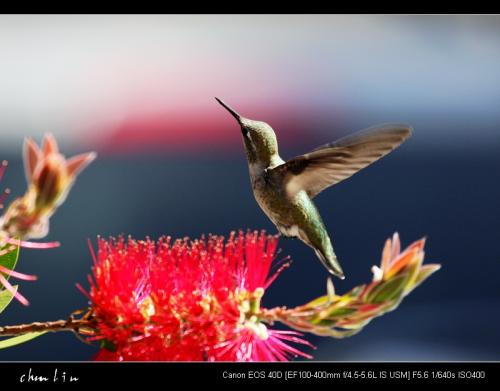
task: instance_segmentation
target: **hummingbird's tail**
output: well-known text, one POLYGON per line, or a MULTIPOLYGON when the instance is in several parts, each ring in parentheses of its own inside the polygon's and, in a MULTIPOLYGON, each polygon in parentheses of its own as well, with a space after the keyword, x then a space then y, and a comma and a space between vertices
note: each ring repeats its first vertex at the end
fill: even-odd
POLYGON ((329 273, 341 279, 345 278, 344 273, 336 256, 330 239, 326 230, 321 221, 318 215, 319 226, 318 230, 318 225, 314 226, 302 227, 305 229, 298 229, 298 238, 313 249, 318 257, 329 273))
POLYGON ((324 254, 321 249, 315 248, 314 250, 317 256, 329 272, 342 280, 346 278, 335 254, 331 251, 329 255, 324 254))

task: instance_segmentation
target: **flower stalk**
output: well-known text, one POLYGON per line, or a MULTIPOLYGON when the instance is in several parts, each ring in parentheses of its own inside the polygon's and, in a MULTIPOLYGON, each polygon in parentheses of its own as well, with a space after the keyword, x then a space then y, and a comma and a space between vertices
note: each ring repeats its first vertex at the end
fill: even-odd
POLYGON ((337 338, 343 338, 351 336, 359 332, 373 319, 395 309, 405 297, 433 273, 441 268, 439 264, 429 264, 423 265, 425 239, 418 240, 400 253, 401 246, 399 236, 396 232, 392 239, 387 240, 384 248, 380 267, 375 266, 371 269, 374 275, 371 283, 361 285, 354 288, 344 295, 335 295, 332 282, 328 279, 327 288, 327 294, 316 299, 304 305, 289 309, 284 307, 267 310, 262 315, 265 320, 269 322, 279 321, 294 329, 322 336, 329 336, 337 338))
POLYGON ((35 322, 24 324, 0 327, 0 336, 14 336, 37 332, 51 332, 70 331, 84 335, 88 335, 94 327, 95 322, 91 319, 78 319, 68 318, 70 319, 42 322, 35 322))

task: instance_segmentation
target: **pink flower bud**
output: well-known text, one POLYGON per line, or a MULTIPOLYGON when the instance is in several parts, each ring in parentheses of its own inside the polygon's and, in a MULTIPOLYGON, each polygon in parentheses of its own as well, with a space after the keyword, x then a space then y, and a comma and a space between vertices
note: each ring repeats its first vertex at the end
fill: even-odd
POLYGON ((25 170, 27 179, 30 186, 33 186, 36 192, 35 201, 35 208, 39 211, 52 211, 63 202, 78 173, 92 161, 97 155, 93 152, 78 155, 68 160, 59 152, 57 142, 51 134, 45 136, 41 150, 34 141, 28 138, 25 142, 24 155, 25 170))

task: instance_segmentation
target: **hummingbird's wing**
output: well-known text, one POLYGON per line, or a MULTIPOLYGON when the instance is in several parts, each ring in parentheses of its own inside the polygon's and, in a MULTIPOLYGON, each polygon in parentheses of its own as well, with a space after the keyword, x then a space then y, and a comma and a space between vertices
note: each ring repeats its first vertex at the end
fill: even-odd
POLYGON ((292 196, 301 190, 306 190, 311 199, 326 188, 342 181, 390 152, 397 147, 411 135, 412 129, 406 125, 389 124, 372 127, 317 148, 311 152, 294 158, 271 170, 276 174, 280 174, 284 181, 287 194, 292 196))

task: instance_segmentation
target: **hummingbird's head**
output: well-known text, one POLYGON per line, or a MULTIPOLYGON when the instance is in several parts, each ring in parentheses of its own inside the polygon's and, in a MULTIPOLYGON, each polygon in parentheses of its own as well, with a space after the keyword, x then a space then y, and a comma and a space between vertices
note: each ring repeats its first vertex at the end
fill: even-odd
POLYGON ((221 99, 215 98, 238 122, 240 125, 242 134, 249 163, 261 162, 266 165, 270 164, 272 158, 278 154, 278 146, 276 136, 274 130, 266 122, 251 120, 243 117, 224 102, 221 99))

